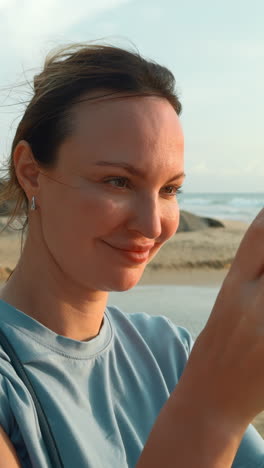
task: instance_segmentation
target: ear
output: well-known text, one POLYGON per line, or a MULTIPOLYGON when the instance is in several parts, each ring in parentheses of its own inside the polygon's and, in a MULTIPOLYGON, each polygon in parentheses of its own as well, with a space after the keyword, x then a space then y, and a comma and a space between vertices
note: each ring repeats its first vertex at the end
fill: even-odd
POLYGON ((13 158, 16 174, 19 183, 23 189, 27 196, 29 200, 38 192, 39 186, 39 166, 35 160, 29 143, 22 139, 17 145, 14 151, 13 158))

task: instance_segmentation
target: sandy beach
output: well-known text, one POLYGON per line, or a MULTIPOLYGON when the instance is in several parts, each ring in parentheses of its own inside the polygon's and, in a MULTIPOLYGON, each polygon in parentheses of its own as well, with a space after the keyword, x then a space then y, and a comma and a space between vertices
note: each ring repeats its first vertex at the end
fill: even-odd
MULTIPOLYGON (((174 270, 185 275, 183 272, 198 270, 203 273, 202 277, 207 285, 213 271, 227 270, 230 266, 240 242, 248 226, 247 224, 239 221, 223 221, 224 227, 212 228, 207 228, 202 230, 190 232, 179 232, 174 236, 163 246, 161 250, 146 268, 145 276, 154 277, 154 272, 160 272, 161 275, 166 271, 171 272, 174 270)), ((221 276, 222 275, 214 276, 213 281, 221 276)))
MULTIPOLYGON (((225 227, 215 228, 207 228, 199 231, 189 232, 179 232, 166 244, 147 267, 141 280, 139 285, 190 285, 203 287, 204 286, 220 286, 228 271, 240 242, 248 226, 246 223, 235 221, 223 221, 225 227)), ((10 231, 0 234, 0 282, 3 282, 7 278, 19 259, 21 248, 21 234, 17 232, 10 231)), ((256 417, 253 423, 264 438, 264 412, 256 417)), ((4 219, 0 217, 0 230, 3 225, 4 219)))
MULTIPOLYGON (((226 274, 241 240, 248 226, 247 224, 239 221, 223 221, 225 227, 211 228, 213 227, 191 232, 179 232, 166 243, 147 267, 141 280, 140 284, 198 284, 200 285, 217 284, 221 283, 226 274)), ((10 231, 0 235, 0 274, 3 281, 15 266, 19 258, 21 246, 21 234, 10 231)), ((2 219, 0 225, 3 225, 4 219, 2 219)))

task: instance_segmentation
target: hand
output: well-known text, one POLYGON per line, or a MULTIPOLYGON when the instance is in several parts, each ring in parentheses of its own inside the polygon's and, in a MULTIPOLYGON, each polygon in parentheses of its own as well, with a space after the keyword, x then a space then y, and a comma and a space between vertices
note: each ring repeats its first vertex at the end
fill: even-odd
POLYGON ((244 236, 230 270, 224 282, 205 328, 197 338, 185 370, 175 390, 175 397, 187 400, 193 405, 199 405, 201 409, 216 421, 221 421, 233 428, 242 426, 246 427, 258 413, 264 410, 264 210, 262 210, 253 222, 244 236))
POLYGON ((187 468, 195 466, 197 468, 228 468, 232 465, 236 452, 247 426, 258 413, 264 409, 264 210, 262 210, 249 228, 242 241, 230 270, 224 282, 206 326, 197 339, 195 343, 187 364, 178 384, 160 413, 145 446, 136 468, 154 468, 162 466, 187 468))

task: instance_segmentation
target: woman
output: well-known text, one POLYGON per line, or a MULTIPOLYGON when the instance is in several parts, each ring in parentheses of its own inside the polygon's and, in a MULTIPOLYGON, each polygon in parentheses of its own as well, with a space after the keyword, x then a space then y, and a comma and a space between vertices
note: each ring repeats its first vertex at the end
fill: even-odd
MULTIPOLYGON (((260 287, 263 282, 263 248, 261 240, 264 228, 263 212, 249 230, 218 298, 210 320, 196 343, 186 366, 192 344, 190 334, 163 317, 151 317, 141 313, 127 315, 114 307, 106 307, 109 290, 123 291, 137 285, 146 265, 176 230, 179 222, 179 210, 176 196, 184 180, 183 138, 179 117, 181 106, 174 89, 174 78, 167 69, 122 49, 98 45, 72 47, 47 58, 43 71, 34 80, 34 94, 18 127, 12 147, 8 180, 1 200, 16 200, 14 216, 24 211, 28 228, 25 244, 16 269, 2 290, 0 307, 1 329, 20 357, 46 415, 62 461, 65 467, 188 467, 229 467, 251 467, 264 466, 264 445, 259 435, 249 424, 253 417, 264 408, 264 380, 261 374, 264 345, 257 335, 262 320, 263 296, 260 287), (248 245, 253 239, 260 252, 248 258, 248 245), (254 321, 247 319, 250 311, 254 321)), ((0 467, 52 467, 31 395, 11 365, 8 352, 0 350, 0 414, 2 459, 0 467)))

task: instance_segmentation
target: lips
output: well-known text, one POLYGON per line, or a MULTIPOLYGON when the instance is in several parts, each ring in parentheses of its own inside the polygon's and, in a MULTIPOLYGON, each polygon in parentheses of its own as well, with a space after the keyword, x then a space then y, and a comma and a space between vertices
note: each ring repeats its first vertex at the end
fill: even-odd
POLYGON ((153 245, 152 243, 151 245, 145 246, 134 246, 118 247, 114 247, 128 252, 146 252, 152 249, 153 245))
POLYGON ((113 249, 118 252, 120 252, 121 255, 128 260, 133 263, 143 263, 148 260, 150 250, 152 249, 154 245, 153 243, 149 244, 131 244, 123 246, 122 247, 118 246, 118 247, 107 243, 107 245, 113 249))

